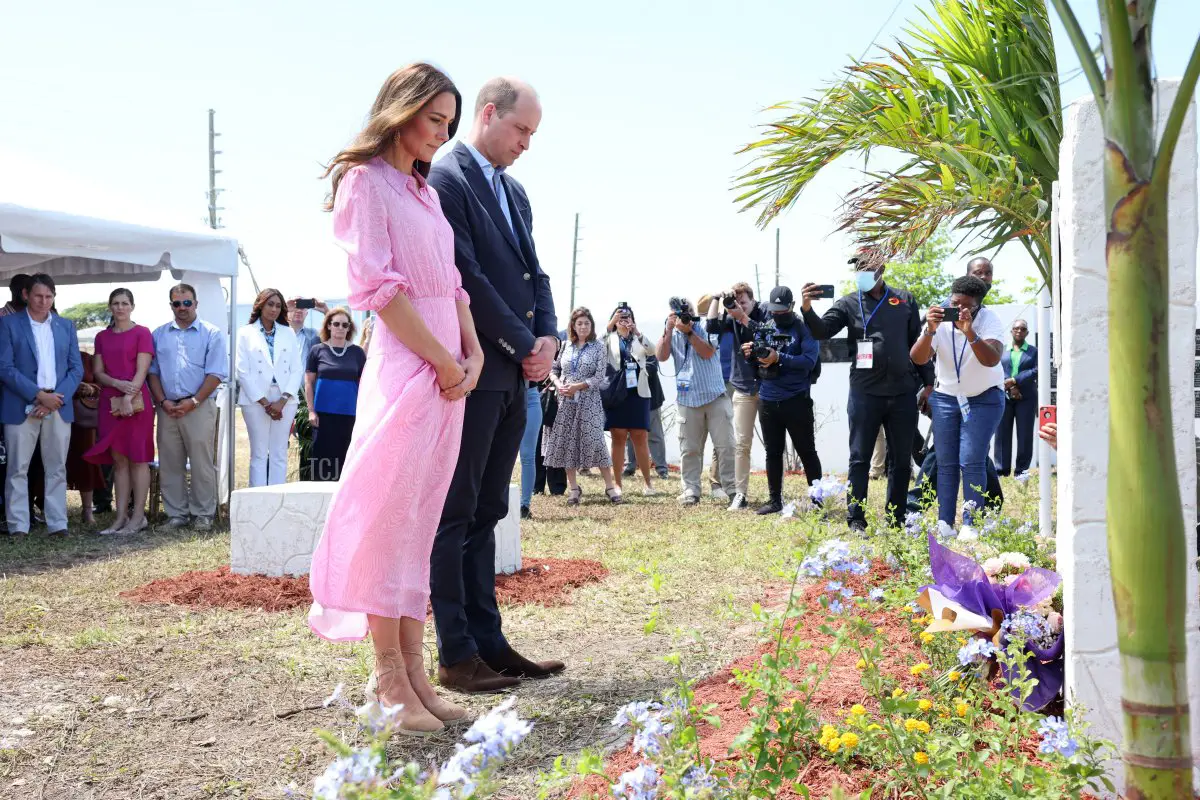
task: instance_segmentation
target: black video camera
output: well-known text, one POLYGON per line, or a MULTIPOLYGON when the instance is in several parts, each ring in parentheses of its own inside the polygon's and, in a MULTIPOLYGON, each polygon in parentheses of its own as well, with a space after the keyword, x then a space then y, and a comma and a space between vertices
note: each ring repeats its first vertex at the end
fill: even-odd
POLYGON ((698 318, 692 314, 690 305, 687 300, 680 297, 673 297, 669 299, 669 306, 672 313, 685 325, 691 325, 698 318))
POLYGON ((771 380, 778 378, 780 371, 780 364, 778 360, 769 366, 763 366, 760 362, 769 357, 772 350, 781 352, 791 343, 791 336, 782 332, 770 325, 756 327, 752 334, 752 346, 750 358, 751 362, 755 364, 759 379, 771 380))

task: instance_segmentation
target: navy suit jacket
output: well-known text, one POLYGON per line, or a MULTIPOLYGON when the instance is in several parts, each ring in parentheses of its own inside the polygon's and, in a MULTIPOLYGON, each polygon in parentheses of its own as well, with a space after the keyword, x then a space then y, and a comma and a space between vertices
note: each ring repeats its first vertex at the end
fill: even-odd
MULTIPOLYGON (((1022 395, 1023 401, 1030 400, 1036 402, 1038 385, 1038 363, 1037 348, 1030 343, 1021 355, 1016 378, 1017 386, 1022 395)), ((1011 341, 1003 352, 1001 358, 1001 365, 1004 379, 1008 380, 1012 376, 1011 341)))
POLYGON ((504 172, 501 177, 509 203, 513 226, 508 225, 495 194, 470 150, 459 142, 452 151, 433 165, 428 180, 438 193, 442 210, 454 231, 456 259, 486 361, 477 386, 479 390, 507 390, 523 381, 521 361, 531 352, 537 337, 556 335, 558 329, 548 276, 541 270, 531 234, 532 218, 529 200, 521 184, 504 172))
MULTIPOLYGON (((38 364, 37 349, 29 316, 24 310, 0 318, 0 423, 8 425, 20 425, 27 419, 26 407, 34 402, 38 391, 49 387, 40 387, 37 383, 38 364)), ((64 421, 73 422, 73 397, 83 375, 82 363, 75 324, 51 312, 50 316, 55 348, 56 382, 53 390, 64 397, 64 402, 59 412, 64 421)))

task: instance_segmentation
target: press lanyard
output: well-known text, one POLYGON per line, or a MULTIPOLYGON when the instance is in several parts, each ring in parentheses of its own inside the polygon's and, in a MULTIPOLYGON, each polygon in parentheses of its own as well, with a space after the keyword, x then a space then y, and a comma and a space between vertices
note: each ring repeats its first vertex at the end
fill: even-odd
POLYGON ((960 352, 955 343, 955 331, 952 326, 951 334, 952 342, 952 353, 956 374, 956 379, 961 382, 961 367, 965 359, 965 353, 970 343, 964 335, 964 344, 960 352))
POLYGON ((862 292, 858 292, 858 300, 860 307, 860 315, 863 319, 863 340, 867 340, 867 329, 871 321, 882 305, 884 305, 890 293, 890 287, 885 289, 885 293, 873 310, 869 317, 865 313, 862 298, 862 292))
POLYGON ((578 368, 579 362, 584 351, 590 343, 585 343, 583 348, 576 347, 570 362, 570 378, 578 380, 578 368))

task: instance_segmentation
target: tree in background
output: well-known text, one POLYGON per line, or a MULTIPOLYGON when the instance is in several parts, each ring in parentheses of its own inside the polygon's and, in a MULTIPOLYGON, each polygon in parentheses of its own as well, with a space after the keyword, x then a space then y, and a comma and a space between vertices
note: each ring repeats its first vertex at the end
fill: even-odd
POLYGON ((772 107, 788 114, 767 126, 767 136, 742 150, 756 156, 755 163, 737 182, 743 209, 758 208, 761 226, 791 206, 815 176, 843 155, 867 156, 879 149, 903 155, 903 164, 895 171, 864 171, 865 182, 850 192, 841 215, 839 229, 851 231, 857 243, 875 247, 887 260, 909 258, 943 226, 983 241, 975 252, 992 251, 1015 239, 1026 248, 1046 282, 1052 278, 1049 229, 1051 186, 1057 178, 1062 119, 1055 51, 1045 0, 934 0, 932 9, 906 30, 906 37, 874 59, 850 64, 839 82, 815 98, 772 107))
MULTIPOLYGON (((888 285, 906 290, 912 293, 919 307, 924 308, 945 302, 950 295, 950 289, 954 279, 965 273, 965 265, 956 273, 949 271, 945 263, 954 250, 948 232, 942 228, 919 246, 911 257, 903 260, 888 262, 885 277, 888 285)), ((1000 290, 1000 280, 996 280, 987 298, 988 305, 998 305, 1014 302, 1013 298, 1000 290)), ((843 294, 850 294, 856 291, 852 282, 848 281, 842 287, 843 294)))
POLYGON ((105 325, 110 322, 111 314, 107 303, 99 302, 89 302, 73 305, 59 315, 75 323, 77 328, 81 329, 105 325))
POLYGON ((1173 156, 1200 74, 1200 38, 1196 44, 1158 142, 1155 125, 1165 109, 1157 108, 1150 44, 1155 1, 1099 0, 1105 68, 1103 73, 1067 0, 1052 0, 1083 66, 1098 107, 1106 140, 1103 161, 1109 315, 1109 458, 1107 476, 1107 537, 1122 676, 1123 750, 1127 797, 1142 800, 1193 797, 1186 634, 1188 550, 1176 466, 1169 376, 1168 279, 1168 187, 1173 156))

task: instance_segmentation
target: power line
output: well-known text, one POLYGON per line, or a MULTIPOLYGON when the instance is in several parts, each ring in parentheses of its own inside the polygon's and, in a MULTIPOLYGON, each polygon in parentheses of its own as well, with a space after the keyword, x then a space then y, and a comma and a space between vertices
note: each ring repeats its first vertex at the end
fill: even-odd
POLYGON ((570 291, 570 308, 573 312, 575 306, 576 279, 578 260, 578 247, 580 239, 579 235, 580 227, 580 215, 577 211, 575 215, 571 270, 570 291))
MULTIPOLYGON (((208 150, 209 172, 209 188, 207 193, 208 203, 208 226, 215 230, 224 227, 217 213, 225 209, 217 205, 219 194, 225 190, 216 187, 216 176, 223 171, 216 168, 216 156, 223 153, 216 149, 216 137, 222 135, 215 130, 215 109, 208 109, 208 150)), ((257 281, 243 247, 239 242, 238 255, 241 263, 245 265, 249 273, 256 295, 260 290, 257 281)), ((236 303, 236 299, 231 297, 231 304, 236 303)))

